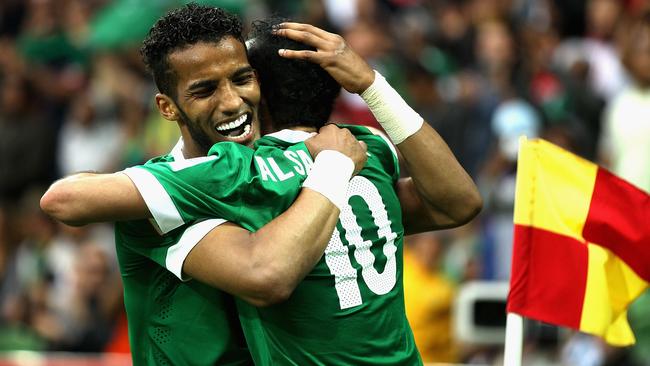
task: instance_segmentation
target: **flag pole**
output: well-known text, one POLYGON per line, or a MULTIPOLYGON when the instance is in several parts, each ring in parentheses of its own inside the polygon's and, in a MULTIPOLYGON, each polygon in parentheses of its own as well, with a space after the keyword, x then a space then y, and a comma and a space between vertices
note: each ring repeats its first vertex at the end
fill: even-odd
POLYGON ((521 366, 522 362, 523 334, 523 319, 520 315, 512 313, 507 313, 505 341, 504 358, 504 366, 521 366))

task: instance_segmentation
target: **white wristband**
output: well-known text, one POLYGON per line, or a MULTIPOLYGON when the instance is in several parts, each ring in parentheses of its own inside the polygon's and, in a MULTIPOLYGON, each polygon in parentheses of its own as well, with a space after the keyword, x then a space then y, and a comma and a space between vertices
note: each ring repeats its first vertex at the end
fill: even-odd
POLYGON ((375 70, 375 79, 371 86, 362 93, 361 96, 368 106, 368 107, 394 144, 399 144, 407 138, 417 132, 421 127, 423 123, 423 118, 408 105, 403 99, 390 85, 380 73, 375 70))
POLYGON ((341 210, 342 206, 346 203, 348 182, 351 178, 354 171, 354 164, 351 158, 337 151, 331 150, 323 150, 317 155, 311 170, 307 177, 303 183, 303 187, 306 187, 318 192, 327 198, 341 210))

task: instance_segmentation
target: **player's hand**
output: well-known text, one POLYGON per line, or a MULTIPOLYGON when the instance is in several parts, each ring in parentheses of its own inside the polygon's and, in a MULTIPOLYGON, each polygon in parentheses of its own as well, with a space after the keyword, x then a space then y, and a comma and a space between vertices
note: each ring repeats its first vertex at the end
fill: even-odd
POLYGON ((289 22, 279 24, 275 34, 312 46, 317 51, 303 50, 291 50, 285 49, 279 50, 280 56, 291 59, 302 59, 318 64, 330 74, 343 88, 352 93, 360 94, 370 86, 374 80, 374 72, 365 60, 349 47, 343 37, 323 30, 308 24, 289 22))
POLYGON ((338 151, 351 158, 355 165, 354 174, 358 173, 364 166, 367 160, 367 145, 363 142, 356 139, 348 129, 344 128, 340 128, 335 125, 331 124, 323 127, 319 130, 319 133, 304 141, 314 159, 322 150, 333 150, 338 151))

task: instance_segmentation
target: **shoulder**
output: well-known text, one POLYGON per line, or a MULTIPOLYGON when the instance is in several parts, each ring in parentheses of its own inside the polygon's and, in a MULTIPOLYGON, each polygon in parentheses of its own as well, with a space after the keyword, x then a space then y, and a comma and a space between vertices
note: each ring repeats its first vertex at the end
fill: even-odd
POLYGON ((160 156, 150 160, 146 163, 135 167, 144 169, 154 174, 168 174, 180 176, 189 175, 195 175, 202 171, 211 171, 217 167, 221 173, 231 170, 238 171, 249 164, 254 151, 250 148, 245 146, 229 142, 215 144, 209 151, 207 156, 185 159, 176 159, 171 155, 160 156))
POLYGON ((338 124, 339 127, 348 128, 357 139, 366 143, 368 148, 368 152, 371 156, 375 156, 386 172, 393 176, 394 180, 399 177, 399 160, 397 151, 395 147, 385 134, 384 132, 376 128, 368 126, 338 124))
POLYGON ((254 151, 253 149, 247 146, 243 145, 233 142, 221 142, 214 144, 208 152, 207 156, 221 156, 228 153, 234 153, 244 155, 252 155, 254 151))
POLYGON ((368 145, 369 150, 380 149, 384 152, 389 152, 396 159, 398 159, 398 155, 395 147, 384 132, 376 128, 369 126, 347 125, 340 124, 340 127, 348 128, 358 140, 366 142, 368 145))

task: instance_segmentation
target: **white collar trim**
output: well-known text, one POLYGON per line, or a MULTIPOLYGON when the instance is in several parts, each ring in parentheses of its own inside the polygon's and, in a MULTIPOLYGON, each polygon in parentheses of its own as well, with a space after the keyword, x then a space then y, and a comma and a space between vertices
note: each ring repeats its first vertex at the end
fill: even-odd
POLYGON ((172 150, 171 150, 170 154, 174 159, 174 161, 179 161, 186 160, 186 159, 183 154, 183 150, 184 144, 182 137, 180 137, 178 141, 172 150))
POLYGON ((297 130, 284 129, 277 132, 266 135, 291 143, 295 143, 302 142, 307 139, 316 134, 315 132, 311 133, 305 131, 297 130))

